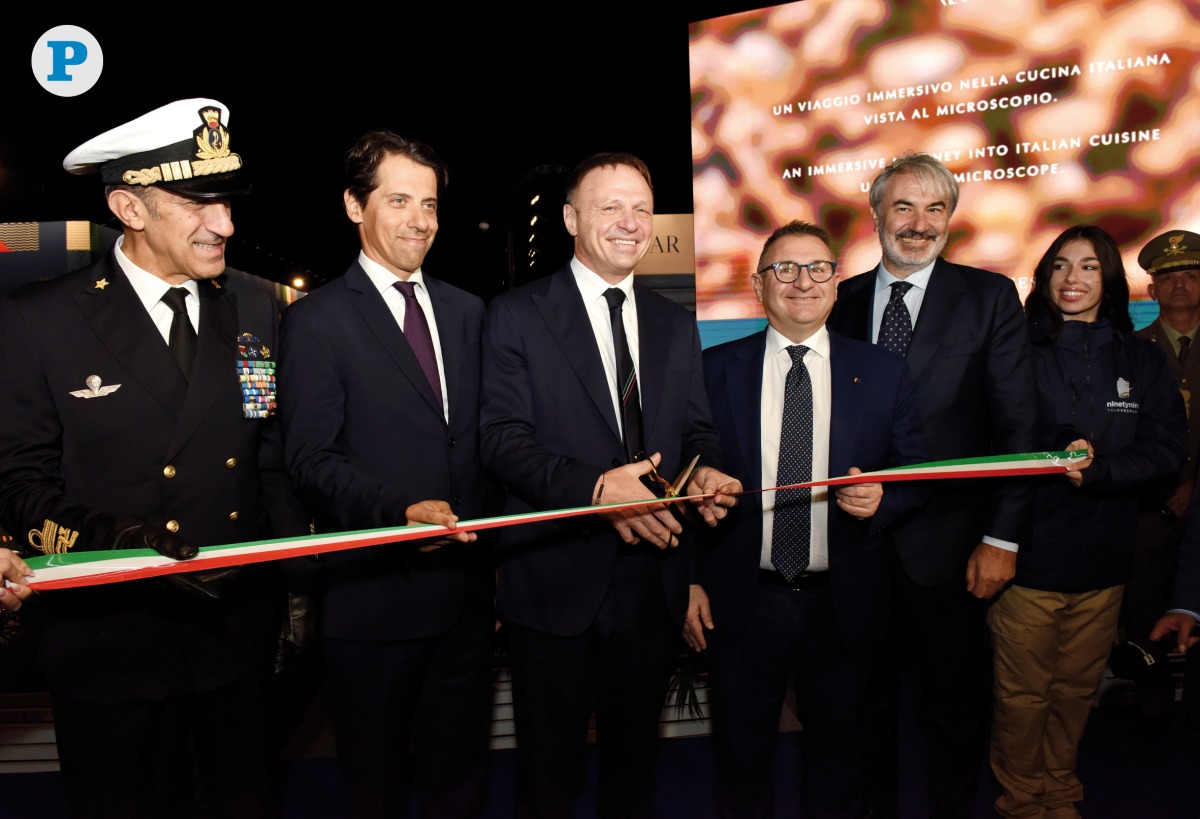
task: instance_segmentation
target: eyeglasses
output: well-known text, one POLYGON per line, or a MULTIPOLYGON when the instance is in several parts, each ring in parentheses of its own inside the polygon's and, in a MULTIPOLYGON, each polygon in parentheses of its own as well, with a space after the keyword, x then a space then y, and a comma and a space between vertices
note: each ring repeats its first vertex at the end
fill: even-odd
POLYGON ((837 263, 829 260, 819 260, 806 264, 793 261, 782 261, 771 264, 758 271, 759 275, 765 274, 768 269, 773 270, 775 276, 779 282, 786 284, 794 282, 798 279, 802 269, 806 270, 810 279, 814 283, 822 283, 831 279, 836 271, 837 263))

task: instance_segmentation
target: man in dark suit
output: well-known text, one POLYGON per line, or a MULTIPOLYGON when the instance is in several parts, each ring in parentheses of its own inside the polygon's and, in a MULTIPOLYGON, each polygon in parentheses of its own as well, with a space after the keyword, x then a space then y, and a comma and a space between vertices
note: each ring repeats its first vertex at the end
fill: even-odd
MULTIPOLYGON (((864 483, 838 488, 748 495, 701 551, 700 588, 694 589, 685 634, 695 650, 709 649, 715 746, 715 790, 718 815, 736 818, 773 816, 772 760, 786 688, 793 679, 805 747, 801 780, 802 816, 849 817, 857 812, 859 712, 867 668, 889 615, 887 537, 884 531, 922 503, 923 493, 903 484, 864 483), (800 548, 807 559, 788 563, 786 551, 800 548), (797 513, 803 525, 788 525, 797 513)), ((723 463, 754 489, 927 461, 909 373, 902 359, 875 346, 829 333, 824 326, 836 298, 837 278, 827 233, 815 225, 794 221, 775 231, 765 244, 751 281, 770 325, 765 331, 705 351, 705 377, 714 417, 723 445, 723 463), (806 474, 792 474, 787 462, 800 455, 810 467, 806 474), (807 406, 805 425, 793 429, 788 413, 807 406), (807 394, 794 393, 794 382, 808 381, 807 394)))
MULTIPOLYGON (((227 108, 212 99, 175 102, 86 142, 63 161, 68 171, 101 173, 109 207, 124 229, 114 250, 90 268, 20 289, 0 302, 0 401, 0 524, 28 547, 47 553, 147 546, 175 559, 193 557, 198 547, 304 533, 307 523, 287 489, 274 412, 275 304, 263 289, 225 269, 224 246, 232 231, 229 196, 246 191, 239 155, 231 152, 227 108), (253 369, 263 392, 247 393, 242 375, 253 369)), ((175 583, 147 580, 49 594, 30 610, 45 617, 39 657, 53 701, 58 749, 72 816, 185 816, 199 799, 228 816, 261 817, 267 812, 268 768, 264 689, 276 627, 272 592, 260 567, 229 579, 204 600, 187 595, 175 583), (191 796, 194 775, 204 793, 191 796)))
MULTIPOLYGON (((1200 639, 1200 615, 1200 501, 1200 489, 1191 499, 1184 537, 1179 552, 1178 573, 1170 602, 1171 608, 1156 623, 1150 634, 1150 640, 1162 640, 1174 631, 1176 635, 1176 651, 1180 653, 1200 651, 1196 647, 1200 639)), ((1187 703, 1189 710, 1189 718, 1194 727, 1200 727, 1200 709, 1194 703, 1187 703)))
MULTIPOLYGON (((1150 239, 1139 254, 1138 262, 1152 278, 1147 292, 1159 305, 1159 318, 1135 334, 1154 343, 1162 349, 1185 402, 1188 422, 1188 460, 1178 475, 1152 486, 1143 496, 1139 516, 1132 571, 1124 592, 1123 609, 1125 630, 1129 641, 1136 644, 1132 655, 1140 672, 1135 678, 1136 688, 1131 728, 1138 737, 1153 738, 1165 731, 1174 710, 1175 684, 1166 659, 1172 645, 1149 640, 1149 633, 1169 600, 1180 556, 1180 544, 1200 465, 1200 397, 1192 394, 1200 385, 1200 352, 1191 349, 1200 331, 1200 234, 1175 228, 1150 239), (1150 668, 1140 663, 1143 650, 1156 660, 1150 668)), ((1184 695, 1190 720, 1200 721, 1200 650, 1189 653, 1185 669, 1184 695)))
MULTIPOLYGON (((571 177, 563 216, 575 240, 575 259, 558 273, 501 296, 490 305, 485 335, 482 446, 485 465, 507 486, 507 513, 642 500, 654 497, 639 479, 655 466, 670 478, 698 455, 701 463, 686 488, 689 493, 738 491, 741 485, 718 471, 719 445, 704 390, 697 328, 691 314, 633 282, 632 272, 652 240, 653 195, 646 165, 629 154, 600 154, 585 160, 571 177)), ((505 530, 501 537, 497 607, 510 641, 518 748, 517 816, 569 816, 581 781, 589 716, 595 705, 600 771, 600 816, 654 816, 654 766, 658 721, 689 592, 688 541, 671 512, 660 506, 598 513, 596 518, 534 524, 505 530)), ((722 495, 697 506, 707 522, 714 525, 735 499, 722 495)))
MULTIPOLYGON (((447 168, 429 146, 379 129, 365 134, 347 154, 344 202, 348 218, 357 225, 363 251, 343 276, 292 305, 282 319, 283 379, 291 383, 283 415, 288 465, 298 491, 322 533, 400 525, 407 520, 448 523, 487 514, 488 483, 479 460, 480 337, 483 319, 482 300, 425 274, 421 266, 438 230, 438 199, 448 180, 447 168)), ((494 569, 488 546, 463 533, 425 547, 398 544, 327 555, 321 561, 324 579, 322 630, 348 814, 357 818, 404 815, 407 805, 405 784, 410 738, 417 743, 415 778, 423 816, 480 815, 486 762, 492 648, 494 569)))
MULTIPOLYGON (((1029 340, 1015 286, 1004 276, 940 259, 959 192, 952 174, 934 157, 910 152, 896 159, 872 184, 869 202, 884 255, 878 269, 842 282, 828 327, 835 332, 884 346, 907 357, 931 457, 936 460, 1031 451, 1035 404, 1029 340)), ((865 740, 866 804, 874 816, 895 816, 899 646, 915 661, 921 693, 922 720, 929 738, 929 798, 932 817, 970 816, 973 810, 990 707, 988 676, 990 663, 983 621, 983 601, 999 592, 1015 573, 1016 549, 1027 536, 1032 500, 1028 485, 1020 481, 965 481, 939 485, 927 507, 893 531, 893 595, 897 606, 892 626, 894 652, 881 653, 868 697, 867 736, 865 740)))

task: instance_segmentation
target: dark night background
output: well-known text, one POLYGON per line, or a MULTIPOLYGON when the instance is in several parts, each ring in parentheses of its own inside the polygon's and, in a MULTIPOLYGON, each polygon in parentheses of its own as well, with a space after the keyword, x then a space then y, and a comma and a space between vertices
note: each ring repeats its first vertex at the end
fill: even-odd
POLYGON ((242 155, 256 191, 233 206, 236 229, 228 254, 230 265, 283 282, 301 274, 317 285, 341 274, 357 253, 357 239, 342 207, 342 156, 359 134, 381 126, 430 143, 451 166, 451 183, 441 205, 439 235, 426 264, 428 271, 488 298, 510 284, 509 231, 514 222, 520 281, 525 279, 529 194, 548 181, 551 191, 542 201, 553 256, 535 275, 552 272, 569 254, 555 174, 538 173, 602 150, 628 150, 647 160, 654 177, 658 213, 692 213, 688 22, 755 7, 726 0, 676 6, 566 7, 542 13, 516 7, 477 14, 458 7, 432 12, 389 6, 330 20, 289 15, 275 28, 240 21, 236 5, 180 26, 178 19, 118 23, 91 13, 8 26, 0 36, 4 107, 0 119, 0 221, 110 220, 96 177, 70 177, 60 165, 68 151, 96 134, 177 98, 212 97, 228 106, 231 148, 242 155), (30 61, 33 46, 46 30, 69 22, 94 34, 105 54, 100 82, 78 97, 55 97, 35 82, 30 61))

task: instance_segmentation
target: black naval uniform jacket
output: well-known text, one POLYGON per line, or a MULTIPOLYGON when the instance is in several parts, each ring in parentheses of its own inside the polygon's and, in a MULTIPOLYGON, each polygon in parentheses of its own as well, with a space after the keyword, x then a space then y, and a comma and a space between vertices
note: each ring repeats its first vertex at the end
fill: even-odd
MULTIPOLYGON (((72 552, 101 548, 114 520, 135 515, 201 546, 307 533, 303 514, 287 489, 276 418, 247 416, 236 362, 250 357, 272 359, 276 343, 277 310, 272 299, 239 272, 199 283, 201 306, 196 359, 189 384, 112 253, 92 267, 20 289, 0 302, 0 523, 25 553, 72 552)), ((197 600, 156 579, 45 593, 30 610, 45 618, 39 656, 50 690, 82 700, 113 703, 151 700, 209 690, 238 680, 268 658, 272 623, 268 570, 245 571, 218 603, 197 600)))

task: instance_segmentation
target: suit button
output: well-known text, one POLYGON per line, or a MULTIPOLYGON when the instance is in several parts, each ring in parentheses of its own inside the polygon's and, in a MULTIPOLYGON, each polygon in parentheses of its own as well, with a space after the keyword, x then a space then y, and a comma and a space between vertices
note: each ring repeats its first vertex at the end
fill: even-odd
POLYGON ((165 478, 169 479, 174 478, 176 474, 176 468, 172 465, 168 465, 163 468, 163 474, 165 478))
POLYGON ((225 468, 230 469, 236 467, 237 463, 237 458, 230 458, 225 461, 225 468))
POLYGON ((169 531, 173 533, 177 533, 180 529, 180 525, 178 521, 171 519, 165 524, 165 528, 169 531))
POLYGON ((233 511, 228 516, 230 521, 236 521, 238 518, 238 513, 237 511, 233 511))
POLYGON ((456 443, 455 438, 452 436, 448 438, 448 444, 450 447, 454 447, 456 443))
POLYGON ((452 506, 458 506, 462 504, 462 498, 456 495, 452 499, 452 506))

